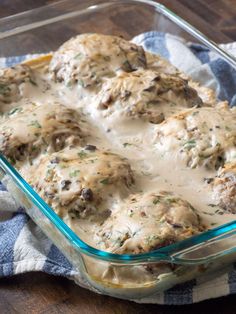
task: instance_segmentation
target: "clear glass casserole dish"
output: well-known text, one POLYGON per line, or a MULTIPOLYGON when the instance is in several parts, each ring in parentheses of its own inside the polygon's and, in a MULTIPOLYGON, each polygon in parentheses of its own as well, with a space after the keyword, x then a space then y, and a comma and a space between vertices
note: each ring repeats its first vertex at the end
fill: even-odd
MULTIPOLYGON (((226 266, 236 259, 236 248, 234 242, 236 238, 235 232, 236 222, 234 221, 178 243, 167 246, 148 253, 133 255, 118 255, 96 249, 83 242, 38 195, 9 163, 4 157, 0 155, 0 178, 14 197, 22 203, 30 216, 81 273, 91 286, 102 293, 123 298, 135 299, 168 289, 174 285, 226 266), (146 273, 146 269, 153 265, 157 266, 161 269, 158 274, 146 273)), ((40 53, 47 53, 56 49, 66 40, 79 33, 94 32, 115 35, 121 35, 128 40, 143 32, 155 30, 181 36, 193 42, 203 43, 234 67, 236 67, 236 60, 191 26, 160 4, 150 1, 125 1, 79 1, 62 1, 56 4, 27 12, 16 16, 5 18, 0 21, 1 34, 0 57, 40 53)))

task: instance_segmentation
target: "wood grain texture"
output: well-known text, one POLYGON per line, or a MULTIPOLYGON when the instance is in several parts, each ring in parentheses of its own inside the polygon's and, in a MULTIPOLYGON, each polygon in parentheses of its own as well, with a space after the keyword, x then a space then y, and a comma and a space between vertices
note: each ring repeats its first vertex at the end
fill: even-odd
POLYGON ((207 313, 224 314, 235 314, 235 296, 231 296, 209 301, 202 302, 198 304, 183 306, 162 306, 150 304, 139 304, 93 293, 77 286, 72 282, 64 278, 56 277, 41 273, 30 273, 0 280, 0 314, 13 314, 17 313, 22 314, 89 314, 153 314, 203 314, 207 313))
MULTIPOLYGON (((56 277, 41 273, 32 273, 24 274, 0 280, 0 314, 12 314, 16 313, 37 314, 52 314, 56 313, 71 314, 77 313, 84 314, 88 314, 92 313, 97 314, 145 314, 149 313, 166 314, 195 314, 199 313, 236 314, 235 303, 235 296, 230 296, 214 300, 206 301, 194 305, 173 307, 173 306, 144 305, 95 294, 77 286, 72 282, 64 278, 56 277)), ((165 5, 188 21, 216 42, 227 42, 236 40, 236 0, 160 0, 159 2, 165 5)), ((54 2, 54 0, 0 0, 0 17, 6 16, 54 2)))
MULTIPOLYGON (((160 0, 158 2, 163 4, 185 19, 212 39, 217 42, 227 42, 236 40, 236 0, 160 0)), ((0 0, 0 17, 3 17, 23 11, 32 9, 40 6, 57 2, 57 0, 36 0, 38 1, 30 0, 0 0)))
POLYGON ((218 43, 225 43, 236 40, 236 0, 161 0, 157 1, 165 5, 190 23, 201 31, 210 38, 218 43))

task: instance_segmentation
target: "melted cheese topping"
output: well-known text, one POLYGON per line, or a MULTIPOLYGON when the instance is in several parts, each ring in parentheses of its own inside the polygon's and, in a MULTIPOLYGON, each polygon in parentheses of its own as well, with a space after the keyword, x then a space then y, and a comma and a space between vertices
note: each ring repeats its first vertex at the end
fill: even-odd
MULTIPOLYGON (((236 201, 235 191, 236 121, 235 109, 230 109, 227 104, 216 105, 214 93, 192 81, 162 58, 144 52, 142 48, 117 37, 94 34, 85 34, 73 38, 61 46, 54 54, 50 64, 40 67, 19 66, 12 69, 2 70, 0 78, 0 109, 2 113, 0 129, 0 151, 13 161, 18 170, 40 195, 85 242, 100 249, 121 254, 147 252, 191 236, 214 226, 233 220, 236 201)), ((138 268, 143 278, 153 276, 154 269, 138 268)), ((167 266, 155 267, 155 274, 160 274, 167 266)), ((103 277, 111 276, 111 271, 102 269, 103 277)))

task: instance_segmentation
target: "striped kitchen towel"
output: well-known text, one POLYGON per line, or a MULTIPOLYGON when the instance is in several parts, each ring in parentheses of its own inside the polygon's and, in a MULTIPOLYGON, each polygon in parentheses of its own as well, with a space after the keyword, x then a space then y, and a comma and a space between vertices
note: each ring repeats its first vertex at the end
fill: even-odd
MULTIPOLYGON (((91 289, 91 287, 83 280, 78 272, 55 246, 50 241, 24 212, 23 208, 14 200, 2 184, 0 184, 0 277, 9 276, 25 272, 34 271, 42 271, 50 274, 64 276, 75 281, 78 284, 86 288, 91 289)), ((150 32, 134 37, 134 42, 143 45, 146 49, 159 54, 166 58, 177 67, 185 72, 204 85, 215 89, 220 98, 228 100, 231 105, 236 105, 236 71, 225 62, 219 58, 207 48, 197 44, 188 43, 182 39, 169 34, 165 34, 157 32, 150 32)), ((227 273, 216 274, 214 279, 211 278, 197 279, 175 287, 163 293, 154 295, 134 301, 145 303, 172 304, 178 305, 195 303, 205 299, 214 298, 231 294, 236 293, 236 265, 231 265, 227 273)), ((0 67, 10 66, 24 60, 31 56, 10 57, 5 59, 0 59, 0 67)), ((236 42, 221 46, 232 54, 236 56, 236 42)))

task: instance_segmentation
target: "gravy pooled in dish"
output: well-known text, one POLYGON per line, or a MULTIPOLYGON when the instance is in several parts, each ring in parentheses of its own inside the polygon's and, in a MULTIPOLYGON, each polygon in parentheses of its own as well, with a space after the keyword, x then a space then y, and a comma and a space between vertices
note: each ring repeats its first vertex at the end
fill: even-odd
POLYGON ((234 109, 230 109, 227 103, 219 104, 213 91, 194 82, 161 57, 144 51, 142 47, 118 37, 96 34, 83 34, 70 39, 54 52, 51 59, 35 67, 36 61, 0 71, 0 110, 2 114, 0 128, 0 150, 15 166, 23 176, 66 223, 85 241, 96 248, 119 254, 127 253, 134 254, 150 251, 176 242, 223 223, 234 219, 236 199, 236 115, 234 109))

